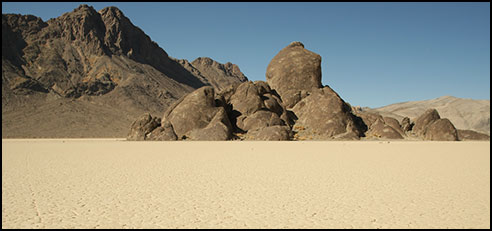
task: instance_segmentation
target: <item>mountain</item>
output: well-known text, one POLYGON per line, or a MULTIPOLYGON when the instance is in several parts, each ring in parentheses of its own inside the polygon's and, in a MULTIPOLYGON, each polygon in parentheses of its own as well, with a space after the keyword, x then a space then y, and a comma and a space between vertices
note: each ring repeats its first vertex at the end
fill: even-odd
POLYGON ((130 20, 116 7, 107 7, 98 11, 87 5, 81 5, 71 12, 45 22, 38 17, 32 15, 2 14, 2 137, 125 137, 128 131, 128 127, 137 116, 145 112, 161 114, 174 102, 188 93, 203 86, 213 86, 219 89, 230 83, 243 82, 247 80, 236 65, 230 63, 222 64, 207 58, 210 62, 196 62, 197 66, 170 56, 139 28, 132 24, 130 20))
POLYGON ((419 101, 412 101, 392 104, 387 106, 371 109, 385 115, 392 116, 399 119, 404 117, 408 117, 413 120, 430 108, 435 108, 442 118, 448 118, 454 125, 457 129, 472 130, 488 134, 490 135, 490 100, 480 100, 466 99, 449 96, 443 96, 435 99, 419 101))

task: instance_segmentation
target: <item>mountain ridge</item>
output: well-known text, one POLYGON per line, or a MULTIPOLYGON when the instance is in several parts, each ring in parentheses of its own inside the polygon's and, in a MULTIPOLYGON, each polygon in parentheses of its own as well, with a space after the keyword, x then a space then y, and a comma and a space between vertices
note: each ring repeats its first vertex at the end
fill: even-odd
POLYGON ((102 131, 97 133, 110 137, 116 135, 123 138, 128 130, 121 125, 130 122, 142 112, 162 113, 168 106, 181 97, 199 87, 211 85, 211 78, 216 82, 215 87, 231 82, 246 81, 226 72, 216 78, 203 74, 193 73, 165 51, 129 19, 117 7, 106 7, 98 11, 84 3, 72 11, 46 21, 32 15, 2 14, 2 137, 31 137, 30 133, 48 137, 57 137, 64 133, 61 126, 57 132, 40 132, 44 129, 50 131, 49 126, 43 123, 30 128, 25 121, 31 117, 55 126, 59 124, 72 124, 75 130, 89 130, 79 135, 92 137, 93 131, 113 125, 119 127, 116 132, 102 131), (78 107, 96 121, 90 125, 81 122, 80 116, 72 109, 78 107), (105 113, 113 119, 108 121, 100 119, 105 113), (66 108, 53 106, 58 104, 71 106, 66 108), (18 110, 27 116, 18 118, 18 110), (112 108, 116 113, 108 112, 106 108, 112 108), (37 110, 46 107, 52 110, 37 110), (91 106, 92 110, 84 110, 91 106))
POLYGON ((485 133, 490 135, 490 100, 478 100, 466 98, 461 98, 447 95, 432 99, 416 101, 409 101, 391 104, 386 106, 370 109, 375 111, 400 118, 407 117, 414 119, 424 112, 426 109, 435 108, 441 116, 449 119, 458 129, 472 130, 485 133))

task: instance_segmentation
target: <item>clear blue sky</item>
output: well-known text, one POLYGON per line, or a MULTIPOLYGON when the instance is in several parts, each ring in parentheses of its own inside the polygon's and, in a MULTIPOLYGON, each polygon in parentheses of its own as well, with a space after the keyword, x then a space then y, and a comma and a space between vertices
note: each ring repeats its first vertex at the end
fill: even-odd
MULTIPOLYGON (((139 27, 164 49, 170 56, 191 61, 198 57, 207 56, 222 63, 229 62, 235 63, 250 80, 265 80, 266 67, 272 58, 284 47, 293 41, 303 41, 305 48, 322 55, 322 82, 337 91, 341 97, 352 105, 376 107, 398 102, 431 99, 446 95, 476 99, 490 99, 490 3, 336 3, 324 2, 308 3, 263 3, 259 2, 239 3, 217 3, 149 2, 143 3, 121 2, 87 2, 97 10, 110 6, 117 6, 135 25, 139 27)), ((71 11, 82 3, 39 2, 33 3, 2 2, 2 13, 32 14, 41 17, 45 21, 71 11)))

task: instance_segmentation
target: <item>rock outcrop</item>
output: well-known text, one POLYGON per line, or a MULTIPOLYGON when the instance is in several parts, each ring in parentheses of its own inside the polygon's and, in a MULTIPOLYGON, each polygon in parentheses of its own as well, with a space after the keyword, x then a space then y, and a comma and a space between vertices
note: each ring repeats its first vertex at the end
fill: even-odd
POLYGON ((286 109, 278 95, 272 91, 269 85, 263 81, 258 81, 254 82, 248 81, 236 86, 232 86, 219 93, 220 97, 222 97, 227 108, 228 108, 230 121, 232 122, 235 132, 242 133, 248 132, 248 130, 278 125, 283 126, 291 126, 293 123, 291 112, 286 109))
POLYGON ((160 126, 160 119, 156 117, 152 117, 149 113, 145 113, 132 123, 130 131, 127 137, 127 140, 140 141, 146 140, 148 134, 149 134, 156 128, 160 126))
POLYGON ((391 117, 384 117, 376 113, 359 110, 354 113, 362 119, 364 123, 367 127, 367 131, 364 135, 368 138, 387 139, 404 139, 405 135, 398 121, 391 117))
POLYGON ((303 44, 299 42, 293 42, 284 48, 272 59, 267 68, 266 79, 268 83, 281 97, 286 107, 291 108, 298 102, 309 95, 311 91, 322 87, 321 80, 321 56, 304 48, 303 44))
POLYGON ((351 106, 342 100, 337 93, 333 91, 330 87, 327 86, 323 88, 316 89, 308 96, 296 104, 292 110, 298 118, 294 126, 294 130, 302 137, 311 137, 314 139, 358 139, 365 132, 362 124, 362 120, 358 120, 356 116, 351 113, 351 106))
POLYGON ((434 109, 429 109, 426 111, 420 116, 416 119, 415 124, 413 127, 412 131, 416 134, 420 136, 424 136, 428 126, 439 119, 440 119, 439 113, 434 109))
POLYGON ((413 128, 412 132, 425 140, 442 141, 458 141, 458 134, 457 130, 451 122, 447 118, 442 119, 436 109, 428 109, 425 113, 418 117, 413 128))
POLYGON ((424 138, 425 140, 440 141, 458 141, 458 136, 457 131, 453 124, 449 121, 450 120, 445 118, 443 119, 439 119, 433 122, 427 127, 425 131, 424 138))
POLYGON ((230 138, 232 130, 229 120, 224 108, 215 102, 215 92, 213 87, 207 86, 198 89, 187 95, 179 100, 164 113, 161 124, 171 123, 175 133, 179 139, 208 140, 226 140, 230 138))

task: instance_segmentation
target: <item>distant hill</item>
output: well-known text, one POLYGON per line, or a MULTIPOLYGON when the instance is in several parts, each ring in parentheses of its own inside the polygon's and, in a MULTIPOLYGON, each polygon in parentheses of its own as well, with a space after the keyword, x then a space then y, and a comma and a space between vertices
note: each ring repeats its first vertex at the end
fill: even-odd
POLYGON ((170 105, 184 95, 202 86, 212 86, 218 90, 229 84, 243 82, 247 80, 236 65, 229 63, 221 64, 208 58, 199 58, 207 62, 195 61, 191 63, 171 57, 117 8, 107 7, 98 11, 87 5, 82 5, 77 8, 56 18, 45 21, 34 15, 2 14, 2 138, 13 137, 125 137, 132 121, 139 115, 145 112, 161 115, 170 105))
POLYGON ((409 117, 410 119, 414 119, 430 108, 435 108, 439 113, 442 118, 448 118, 453 123, 456 128, 461 129, 472 130, 485 133, 490 135, 490 100, 480 100, 466 99, 449 96, 443 96, 435 99, 419 101, 412 101, 392 104, 387 106, 371 109, 385 115, 394 117, 401 120, 404 117, 409 117))

